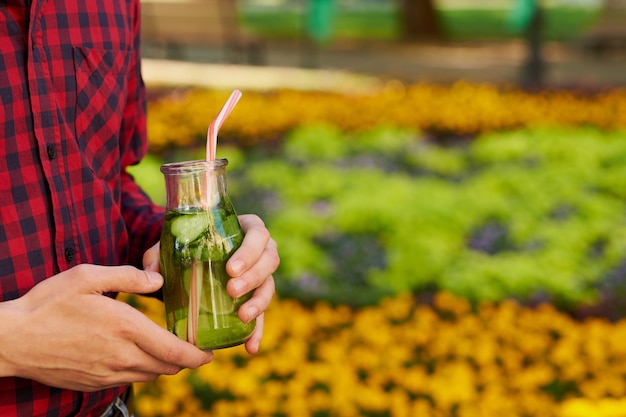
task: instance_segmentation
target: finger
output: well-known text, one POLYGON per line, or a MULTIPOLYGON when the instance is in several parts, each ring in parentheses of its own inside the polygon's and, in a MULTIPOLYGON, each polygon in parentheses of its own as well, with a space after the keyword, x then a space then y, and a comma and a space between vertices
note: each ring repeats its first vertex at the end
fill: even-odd
POLYGON ((227 284, 227 290, 230 295, 234 297, 239 297, 250 292, 264 283, 277 269, 280 261, 276 247, 276 243, 273 239, 269 239, 261 257, 243 274, 235 278, 231 278, 227 284))
POLYGON ((118 375, 117 376, 115 381, 112 381, 103 385, 98 384, 98 385, 93 387, 89 390, 81 389, 81 391, 97 391, 105 389, 114 388, 122 386, 130 385, 134 383, 151 382, 157 379, 161 374, 158 374, 146 372, 140 372, 125 372, 118 375))
POLYGON ((250 228, 256 227, 260 227, 265 228, 265 225, 262 219, 258 216, 254 214, 243 214, 238 216, 238 220, 245 234, 250 228))
POLYGON ((123 356, 117 355, 104 362, 97 364, 106 366, 104 374, 93 381, 93 386, 99 389, 129 384, 136 382, 146 382, 151 381, 162 375, 173 375, 181 371, 182 367, 163 362, 148 354, 135 346, 134 350, 127 350, 123 356))
POLYGON ((254 330, 251 336, 245 344, 246 351, 251 354, 255 354, 259 351, 260 343, 262 338, 264 327, 264 314, 261 314, 257 319, 254 330))
POLYGON ((275 293, 275 285, 273 277, 270 275, 254 292, 253 296, 241 306, 238 312, 238 315, 241 320, 246 323, 261 315, 269 306, 275 293))
POLYGON ((134 338, 136 344, 143 351, 169 366, 177 366, 183 368, 190 368, 194 369, 210 362, 213 360, 213 352, 204 352, 193 345, 182 340, 172 333, 164 329, 157 325, 144 315, 140 323, 135 322, 132 328, 135 333, 134 338))
POLYGON ((133 349, 127 350, 123 357, 119 357, 112 358, 109 366, 113 369, 115 374, 121 374, 125 372, 147 373, 159 375, 165 374, 170 375, 176 374, 183 368, 176 364, 169 363, 159 359, 143 350, 139 345, 135 344, 133 349))
MULTIPOLYGON (((124 380, 123 375, 132 373, 150 375, 173 375, 181 371, 185 367, 161 360, 143 350, 139 345, 135 345, 133 349, 128 350, 122 357, 118 356, 111 358, 110 363, 106 364, 113 370, 112 376, 120 376, 124 380)), ((140 382, 136 381, 131 380, 131 382, 140 382)))
POLYGON ((147 271, 159 272, 160 268, 159 267, 160 244, 158 242, 154 245, 144 253, 142 261, 143 269, 147 271))
POLYGON ((258 259, 262 256, 267 244, 270 239, 270 235, 263 222, 257 215, 241 215, 239 220, 245 235, 241 246, 228 261, 226 267, 228 274, 232 277, 238 277, 258 261, 258 259))
POLYGON ((70 274, 71 279, 76 281, 76 288, 86 293, 124 292, 131 293, 149 293, 158 290, 163 284, 163 278, 159 273, 147 271, 143 271, 131 266, 102 266, 96 265, 82 264, 72 268, 70 274))

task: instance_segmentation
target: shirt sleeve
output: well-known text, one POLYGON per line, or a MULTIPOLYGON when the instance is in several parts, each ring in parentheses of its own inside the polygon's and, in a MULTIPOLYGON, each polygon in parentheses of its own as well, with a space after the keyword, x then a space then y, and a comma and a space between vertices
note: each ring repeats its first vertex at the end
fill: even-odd
POLYGON ((126 168, 139 162, 146 155, 148 148, 146 129, 146 101, 145 86, 141 76, 139 6, 139 2, 135 2, 133 22, 134 38, 134 46, 131 53, 128 80, 128 92, 120 134, 121 158, 121 199, 122 213, 124 218, 129 239, 129 262, 133 265, 141 267, 144 252, 156 243, 159 239, 165 211, 163 207, 156 206, 147 195, 136 183, 131 175, 126 172, 126 168))

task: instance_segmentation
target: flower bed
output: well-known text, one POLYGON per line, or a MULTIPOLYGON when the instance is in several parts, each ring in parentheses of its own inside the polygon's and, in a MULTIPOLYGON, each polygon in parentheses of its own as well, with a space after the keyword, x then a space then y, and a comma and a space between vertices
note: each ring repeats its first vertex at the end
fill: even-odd
MULTIPOLYGON (((240 347, 215 352, 215 362, 198 370, 183 372, 175 376, 159 378, 155 383, 137 385, 137 412, 140 417, 181 417, 340 416, 408 416, 500 417, 505 416, 586 417, 616 417, 624 415, 626 388, 626 320, 611 324, 602 318, 577 321, 546 304, 533 309, 508 301, 501 303, 481 303, 474 311, 466 300, 440 292, 430 303, 419 302, 409 295, 386 299, 378 306, 354 310, 344 306, 333 307, 320 301, 309 308, 290 300, 277 300, 268 311, 261 353, 251 357, 240 347)), ((163 314, 159 303, 142 298, 137 301, 157 321, 163 323, 163 314)))
MULTIPOLYGON (((626 89, 618 89, 597 93, 562 91, 547 91, 540 93, 528 93, 512 88, 508 89, 486 84, 470 84, 461 82, 450 86, 431 84, 404 85, 393 82, 380 93, 369 95, 350 95, 288 91, 277 91, 269 93, 247 92, 223 127, 220 136, 221 141, 237 141, 239 145, 249 146, 279 139, 287 132, 299 126, 321 122, 332 124, 347 132, 368 130, 375 126, 382 125, 419 129, 437 134, 474 135, 485 132, 539 124, 578 126, 592 125, 604 129, 626 128, 626 89)), ((197 90, 181 91, 177 90, 149 103, 149 129, 152 150, 157 151, 172 147, 203 145, 208 125, 228 96, 228 92, 197 90)))

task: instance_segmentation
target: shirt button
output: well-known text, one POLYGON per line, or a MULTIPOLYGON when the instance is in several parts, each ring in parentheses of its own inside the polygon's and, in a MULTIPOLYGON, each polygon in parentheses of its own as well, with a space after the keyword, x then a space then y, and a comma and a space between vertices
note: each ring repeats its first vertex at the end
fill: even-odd
POLYGON ((74 260, 75 252, 75 251, 73 248, 69 247, 67 248, 65 248, 65 253, 64 251, 66 261, 70 262, 74 260))
POLYGON ((47 148, 47 153, 50 159, 55 159, 57 155, 55 146, 53 145, 47 145, 46 150, 47 148))

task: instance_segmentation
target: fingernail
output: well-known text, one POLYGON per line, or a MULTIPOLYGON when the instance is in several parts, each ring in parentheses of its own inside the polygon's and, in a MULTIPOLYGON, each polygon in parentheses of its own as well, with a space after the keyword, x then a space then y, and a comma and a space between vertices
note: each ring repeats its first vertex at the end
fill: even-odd
POLYGON ((243 261, 241 260, 234 260, 231 265, 232 270, 235 275, 236 276, 237 276, 241 275, 244 271, 245 265, 243 261))

